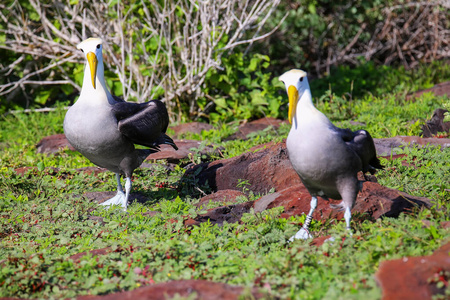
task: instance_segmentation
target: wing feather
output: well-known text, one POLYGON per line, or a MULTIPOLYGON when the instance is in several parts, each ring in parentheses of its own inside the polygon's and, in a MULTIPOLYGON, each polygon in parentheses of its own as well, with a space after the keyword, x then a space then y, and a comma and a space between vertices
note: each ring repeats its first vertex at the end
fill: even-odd
POLYGON ((119 102, 113 105, 112 109, 118 121, 118 127, 120 132, 136 144, 158 149, 160 144, 168 144, 177 149, 172 139, 165 134, 169 123, 169 119, 166 107, 160 100, 154 100, 144 103, 119 102))

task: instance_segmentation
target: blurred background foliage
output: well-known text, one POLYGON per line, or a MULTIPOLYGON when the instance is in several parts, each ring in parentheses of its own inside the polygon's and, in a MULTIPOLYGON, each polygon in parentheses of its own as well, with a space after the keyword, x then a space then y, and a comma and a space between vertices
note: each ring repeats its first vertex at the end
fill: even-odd
POLYGON ((448 16, 449 3, 445 1, 416 2, 407 0, 369 1, 365 0, 343 1, 315 0, 293 1, 267 1, 257 14, 251 15, 248 8, 261 2, 251 0, 245 1, 249 7, 230 0, 217 0, 217 6, 201 6, 199 1, 159 1, 145 0, 135 4, 114 1, 93 3, 76 0, 60 2, 25 0, 5 0, 0 6, 0 113, 18 109, 51 107, 57 104, 71 105, 78 96, 83 74, 82 56, 76 52, 75 45, 85 37, 93 35, 104 37, 109 46, 105 48, 106 78, 113 93, 131 101, 142 101, 158 98, 164 100, 169 110, 172 121, 198 120, 211 122, 255 119, 265 116, 286 117, 284 89, 276 77, 292 68, 301 68, 307 71, 311 80, 313 96, 323 101, 335 101, 346 102, 366 94, 381 95, 392 92, 405 93, 410 89, 426 88, 450 78, 448 59, 450 55, 450 20, 448 16), (223 10, 225 6, 241 19, 233 24, 223 10), (159 19, 165 9, 170 9, 171 14, 159 19), (424 67, 432 63, 432 68, 424 67))

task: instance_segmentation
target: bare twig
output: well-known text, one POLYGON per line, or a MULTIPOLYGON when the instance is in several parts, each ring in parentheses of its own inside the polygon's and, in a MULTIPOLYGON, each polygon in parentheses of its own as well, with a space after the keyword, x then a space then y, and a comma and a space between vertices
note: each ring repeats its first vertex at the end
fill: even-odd
POLYGON ((112 8, 107 0, 100 0, 93 3, 87 0, 80 0, 73 4, 68 0, 45 5, 38 0, 28 0, 40 18, 29 19, 25 9, 18 0, 10 7, 8 15, 2 14, 7 10, 0 10, 0 18, 6 24, 0 32, 8 38, 0 47, 18 53, 28 54, 35 58, 33 61, 18 59, 8 66, 3 66, 4 74, 13 74, 22 63, 32 64, 30 72, 17 81, 0 84, 0 95, 5 95, 30 83, 50 84, 50 81, 67 84, 80 88, 69 71, 62 64, 75 62, 82 63, 81 53, 76 52, 75 45, 89 36, 98 36, 106 41, 104 47, 106 68, 114 71, 118 76, 122 89, 122 94, 125 99, 133 98, 140 102, 157 97, 164 100, 171 116, 175 117, 174 111, 184 103, 193 117, 201 113, 196 101, 201 95, 206 73, 213 68, 221 68, 221 59, 224 52, 242 44, 250 44, 271 34, 275 29, 267 33, 261 29, 281 0, 186 0, 170 1, 146 0, 126 6, 120 1, 112 8), (56 77, 49 79, 42 76, 52 70, 58 70, 56 77), (144 12, 142 17, 138 12, 144 12))

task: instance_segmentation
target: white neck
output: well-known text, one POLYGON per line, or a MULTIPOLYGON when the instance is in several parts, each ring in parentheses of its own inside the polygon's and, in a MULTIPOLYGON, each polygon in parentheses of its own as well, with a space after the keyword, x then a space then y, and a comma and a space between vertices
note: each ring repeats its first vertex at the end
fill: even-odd
POLYGON ((303 83, 298 89, 299 97, 296 108, 296 111, 293 118, 292 123, 292 129, 297 129, 304 120, 304 116, 305 111, 315 110, 315 108, 312 101, 312 97, 310 89, 309 84, 308 82, 303 82, 303 83))
POLYGON ((292 126, 291 130, 298 130, 305 127, 316 126, 317 122, 330 126, 331 123, 328 119, 323 113, 316 109, 313 103, 310 88, 308 82, 304 82, 298 91, 299 91, 299 99, 296 107, 296 111, 292 122, 292 126))
POLYGON ((85 64, 83 84, 79 99, 78 101, 86 99, 92 103, 93 101, 102 102, 109 102, 111 105, 114 101, 113 98, 107 87, 104 77, 104 69, 103 60, 101 56, 98 60, 96 79, 96 89, 92 85, 92 79, 91 74, 88 63, 85 64))

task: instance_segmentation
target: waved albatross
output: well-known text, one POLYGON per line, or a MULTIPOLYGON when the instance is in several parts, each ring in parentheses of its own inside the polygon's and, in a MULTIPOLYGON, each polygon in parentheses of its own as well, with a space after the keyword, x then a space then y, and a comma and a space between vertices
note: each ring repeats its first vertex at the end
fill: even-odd
POLYGON ((81 93, 77 101, 67 112, 64 121, 64 131, 68 140, 73 147, 95 164, 116 173, 117 187, 117 195, 101 204, 106 206, 119 205, 126 211, 129 196, 132 184, 131 179, 133 171, 142 163, 149 154, 159 151, 159 145, 164 144, 171 145, 174 149, 178 149, 172 139, 165 134, 169 121, 167 109, 162 102, 155 100, 140 104, 127 102, 111 94, 107 88, 104 77, 104 69, 102 51, 102 40, 98 38, 89 38, 76 46, 82 51, 87 61, 85 68, 81 93), (120 181, 121 174, 126 177, 125 194, 120 181), (149 148, 147 149, 135 149, 134 143, 149 148))
POLYGON ((310 238, 309 227, 313 213, 317 205, 317 196, 327 199, 329 197, 337 200, 342 199, 341 203, 332 207, 345 211, 344 216, 346 223, 347 230, 350 230, 351 211, 362 183, 358 181, 356 174, 360 171, 373 173, 377 169, 383 168, 376 156, 376 152, 373 140, 369 133, 364 130, 352 131, 348 129, 342 129, 334 126, 326 116, 314 107, 306 72, 295 69, 282 74, 279 79, 285 84, 289 100, 288 118, 292 126, 286 141, 289 158, 293 167, 312 197, 310 205, 310 209, 303 227, 289 240, 310 238))

